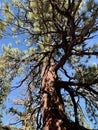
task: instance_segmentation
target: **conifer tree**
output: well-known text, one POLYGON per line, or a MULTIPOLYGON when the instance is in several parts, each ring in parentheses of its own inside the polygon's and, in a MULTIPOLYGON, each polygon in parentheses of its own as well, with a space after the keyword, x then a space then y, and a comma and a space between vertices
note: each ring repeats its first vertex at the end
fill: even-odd
POLYGON ((3 71, 2 78, 4 82, 3 87, 11 89, 11 83, 15 77, 20 76, 20 84, 15 87, 20 87, 25 84, 32 89, 32 94, 35 99, 32 104, 41 106, 36 108, 33 114, 36 113, 37 117, 37 129, 50 130, 84 130, 88 129, 89 125, 86 121, 87 114, 90 121, 94 122, 96 127, 98 128, 97 120, 98 112, 98 101, 98 68, 97 64, 89 64, 89 62, 94 56, 97 60, 98 54, 98 44, 94 43, 93 39, 97 36, 98 24, 98 3, 94 0, 55 0, 12 0, 12 3, 8 2, 4 2, 4 6, 2 9, 2 13, 5 15, 1 17, 0 24, 0 37, 8 36, 12 36, 16 38, 16 43, 21 45, 28 45, 28 50, 19 50, 19 48, 13 48, 13 45, 3 46, 2 61, 6 64, 0 66, 3 71), (40 91, 33 93, 36 88, 40 91), (83 105, 85 108, 85 114, 84 112, 83 105), (92 41, 92 43, 89 42, 92 41))

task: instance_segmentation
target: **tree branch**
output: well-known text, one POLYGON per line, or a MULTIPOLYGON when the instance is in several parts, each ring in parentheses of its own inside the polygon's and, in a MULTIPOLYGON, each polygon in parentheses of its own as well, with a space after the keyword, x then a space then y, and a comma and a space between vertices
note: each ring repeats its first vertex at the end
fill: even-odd
POLYGON ((75 123, 78 124, 79 124, 78 118, 77 105, 77 104, 74 97, 76 96, 74 94, 71 90, 69 93, 74 106, 74 110, 75 118, 75 123))
POLYGON ((88 55, 93 55, 98 56, 98 52, 86 52, 82 51, 80 52, 73 52, 72 55, 81 56, 86 55, 90 56, 88 55))
POLYGON ((65 124, 64 125, 66 128, 66 130, 91 130, 89 129, 84 127, 68 119, 67 120, 65 115, 65 120, 63 120, 65 124), (68 124, 69 124, 69 125, 68 126, 68 124))
POLYGON ((61 81, 57 81, 53 84, 56 86, 59 86, 59 88, 63 88, 68 91, 70 90, 68 89, 72 89, 68 87, 71 86, 76 86, 81 87, 89 91, 94 93, 94 94, 98 95, 98 92, 96 91, 92 88, 90 86, 94 84, 98 83, 98 79, 95 80, 91 83, 87 83, 75 82, 61 81))

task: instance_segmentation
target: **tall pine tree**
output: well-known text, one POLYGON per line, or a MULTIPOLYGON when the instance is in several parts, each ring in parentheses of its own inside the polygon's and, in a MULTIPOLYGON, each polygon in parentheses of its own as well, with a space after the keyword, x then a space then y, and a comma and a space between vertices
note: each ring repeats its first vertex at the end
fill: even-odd
POLYGON ((4 2, 4 6, 2 9, 2 13, 5 15, 1 17, 0 24, 0 34, 1 38, 6 35, 12 36, 16 38, 16 43, 22 46, 23 44, 28 45, 28 49, 20 51, 18 48, 12 48, 11 45, 3 46, 3 51, 2 58, 5 63, 3 71, 2 76, 4 83, 3 87, 10 90, 10 85, 16 76, 20 76, 20 84, 15 87, 23 86, 25 83, 28 87, 32 87, 32 96, 37 100, 34 100, 33 105, 40 105, 40 107, 36 107, 32 114, 36 113, 37 117, 37 129, 50 130, 86 130, 87 128, 86 118, 87 114, 89 118, 92 122, 95 122, 96 127, 98 127, 96 123, 97 122, 98 96, 98 66, 95 64, 88 64, 90 59, 98 56, 98 44, 90 43, 90 40, 94 38, 97 34, 98 26, 98 3, 94 0, 55 0, 18 0, 12 0, 12 3, 8 2, 4 2), (33 92, 36 87, 38 91, 34 93, 33 92), (85 116, 83 107, 85 107, 86 112, 85 116), (83 104, 80 104, 82 100, 83 104))

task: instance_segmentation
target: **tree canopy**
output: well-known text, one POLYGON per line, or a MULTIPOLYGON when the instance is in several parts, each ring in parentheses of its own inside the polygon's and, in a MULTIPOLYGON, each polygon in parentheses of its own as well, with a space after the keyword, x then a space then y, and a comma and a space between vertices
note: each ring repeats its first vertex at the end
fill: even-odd
MULTIPOLYGON (((54 95, 59 94, 56 98, 60 97, 58 102, 63 101, 64 108, 65 114, 63 113, 69 121, 73 122, 79 125, 81 130, 84 129, 81 127, 86 127, 90 128, 89 121, 87 124, 87 115, 90 120, 95 126, 95 128, 98 128, 98 110, 98 67, 97 63, 98 53, 98 45, 94 39, 98 36, 98 3, 94 0, 59 0, 35 0, 12 0, 12 2, 8 1, 3 3, 2 14, 0 20, 0 37, 3 38, 9 36, 15 38, 17 44, 28 46, 29 48, 20 50, 19 48, 13 48, 14 43, 7 45, 2 45, 3 53, 0 58, 0 77, 2 80, 2 94, 0 89, 1 96, 0 100, 3 100, 9 92, 13 89, 26 86, 26 91, 32 90, 32 94, 30 99, 32 99, 31 105, 33 109, 31 116, 34 114, 36 118, 36 128, 40 129, 44 127, 43 119, 42 110, 45 114, 46 107, 45 110, 41 109, 45 106, 42 96, 44 92, 46 94, 52 97, 51 101, 55 102, 54 106, 50 107, 56 110, 55 106, 57 105, 57 109, 59 109, 59 104, 53 99, 52 90, 44 89, 45 83, 51 79, 51 82, 48 82, 48 84, 53 84, 55 86, 56 92, 54 90, 54 95), (16 85, 11 86, 12 81, 17 77, 19 77, 20 82, 16 85), (92 57, 96 59, 96 63, 90 65, 89 61, 92 61, 92 57), (60 89, 60 93, 58 94, 58 89, 60 89), (46 78, 49 76, 49 79, 46 78)), ((65 129, 71 130, 71 128, 68 129, 65 125, 61 130, 65 129)))

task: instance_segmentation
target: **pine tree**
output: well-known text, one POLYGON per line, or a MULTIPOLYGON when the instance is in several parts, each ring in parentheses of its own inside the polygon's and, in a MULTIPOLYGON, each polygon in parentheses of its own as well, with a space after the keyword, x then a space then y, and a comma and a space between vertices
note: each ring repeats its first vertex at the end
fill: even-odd
POLYGON ((17 87, 23 86, 25 84, 32 88, 32 94, 35 88, 39 89, 39 93, 37 90, 32 97, 38 99, 32 103, 36 104, 41 106, 36 108, 35 112, 37 115, 37 129, 50 130, 86 130, 86 118, 87 114, 89 118, 92 122, 97 122, 98 96, 98 75, 98 66, 88 64, 91 57, 98 57, 98 44, 90 43, 90 40, 96 37, 98 28, 98 3, 94 0, 86 0, 88 1, 81 0, 77 1, 77 0, 41 0, 12 0, 12 4, 8 2, 4 2, 4 7, 2 11, 4 15, 4 18, 1 18, 0 25, 0 34, 2 38, 5 35, 13 36, 17 39, 16 43, 23 45, 23 43, 29 46, 27 50, 21 51, 17 48, 12 48, 11 45, 3 46, 3 52, 2 57, 5 61, 5 65, 3 71, 3 80, 7 82, 8 80, 7 88, 9 87, 13 79, 18 76, 23 75, 20 83, 17 87), (81 104, 81 100, 85 104, 86 116, 85 115, 81 104))

